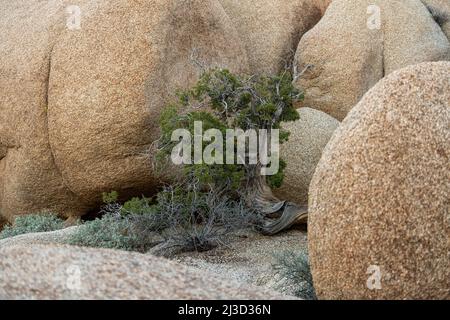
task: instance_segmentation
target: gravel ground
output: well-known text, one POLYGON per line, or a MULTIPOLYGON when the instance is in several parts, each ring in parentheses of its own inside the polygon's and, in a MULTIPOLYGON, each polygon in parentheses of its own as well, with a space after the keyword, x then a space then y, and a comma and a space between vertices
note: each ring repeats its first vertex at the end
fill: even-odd
POLYGON ((274 254, 288 250, 300 251, 306 249, 307 245, 306 230, 291 230, 275 236, 267 237, 261 235, 257 233, 251 233, 243 234, 237 237, 233 241, 229 247, 222 247, 201 253, 186 253, 180 254, 171 259, 185 265, 191 266, 214 273, 219 274, 224 277, 250 284, 255 285, 282 292, 286 294, 291 294, 289 287, 278 278, 273 271, 272 266, 275 260, 274 254))

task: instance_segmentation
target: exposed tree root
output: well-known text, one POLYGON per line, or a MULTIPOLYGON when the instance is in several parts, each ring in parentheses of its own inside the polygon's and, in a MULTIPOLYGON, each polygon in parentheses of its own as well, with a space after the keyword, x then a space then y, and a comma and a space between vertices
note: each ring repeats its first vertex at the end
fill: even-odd
POLYGON ((271 189, 266 182, 266 177, 260 175, 249 181, 247 188, 247 203, 253 208, 264 215, 268 222, 261 228, 261 232, 265 235, 274 235, 287 229, 297 224, 307 223, 308 213, 308 206, 300 206, 294 203, 280 200, 274 196, 271 189))
POLYGON ((299 206, 290 202, 284 204, 284 208, 280 217, 269 223, 264 226, 261 231, 265 235, 274 235, 295 225, 307 222, 308 212, 308 206, 299 206))

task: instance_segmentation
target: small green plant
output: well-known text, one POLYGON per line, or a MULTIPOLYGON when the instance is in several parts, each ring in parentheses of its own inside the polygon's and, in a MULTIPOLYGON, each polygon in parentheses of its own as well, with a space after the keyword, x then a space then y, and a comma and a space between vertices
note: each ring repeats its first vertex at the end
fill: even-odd
POLYGON ((317 299, 314 287, 309 261, 308 255, 306 251, 302 251, 298 253, 291 251, 284 251, 286 252, 278 253, 275 257, 276 261, 273 265, 273 269, 281 278, 283 282, 283 286, 288 285, 293 289, 293 294, 303 299, 309 300, 313 300, 317 299))
POLYGON ((112 191, 108 193, 106 192, 103 193, 102 196, 103 203, 108 204, 112 203, 116 203, 118 200, 119 195, 117 191, 112 191))
POLYGON ((257 214, 247 208, 242 202, 231 199, 221 194, 212 191, 206 192, 200 192, 196 189, 185 189, 180 186, 168 186, 158 193, 156 203, 152 204, 149 198, 134 198, 123 205, 110 202, 105 205, 102 210, 103 216, 93 221, 86 221, 69 239, 67 244, 92 247, 99 247, 144 252, 157 245, 163 250, 154 254, 165 255, 165 249, 174 248, 176 252, 193 251, 202 251, 210 249, 225 242, 226 238, 234 231, 260 225, 257 214))
POLYGON ((2 239, 28 233, 45 232, 53 231, 58 230, 64 228, 64 220, 57 217, 57 215, 50 213, 41 213, 37 214, 33 214, 20 216, 17 217, 12 225, 6 225, 0 233, 0 239, 2 239))
POLYGON ((91 247, 96 247, 134 251, 144 252, 154 245, 154 231, 159 229, 163 225, 162 221, 158 220, 159 216, 156 211, 156 207, 150 203, 150 199, 144 197, 140 198, 135 197, 121 205, 117 202, 120 194, 116 191, 102 194, 104 205, 101 211, 102 217, 86 222, 67 240, 67 244, 91 247))
POLYGON ((95 220, 86 222, 78 228, 77 232, 71 235, 67 243, 73 245, 92 247, 96 247, 144 252, 153 245, 151 238, 149 233, 140 233, 135 230, 136 225, 131 217, 124 217, 110 213, 95 220))
POLYGON ((153 213, 154 211, 154 205, 152 205, 151 200, 150 198, 142 197, 143 198, 135 197, 124 203, 122 208, 121 209, 121 214, 124 215, 135 214, 139 215, 140 214, 153 213))
POLYGON ((179 251, 205 251, 213 248, 226 242, 228 237, 238 230, 261 226, 261 216, 251 209, 246 206, 242 201, 231 199, 221 193, 214 190, 207 192, 200 192, 195 189, 186 190, 180 187, 173 187, 171 186, 166 188, 158 194, 158 206, 161 213, 164 216, 166 228, 161 230, 161 234, 165 241, 163 249, 168 247, 175 248, 179 251))

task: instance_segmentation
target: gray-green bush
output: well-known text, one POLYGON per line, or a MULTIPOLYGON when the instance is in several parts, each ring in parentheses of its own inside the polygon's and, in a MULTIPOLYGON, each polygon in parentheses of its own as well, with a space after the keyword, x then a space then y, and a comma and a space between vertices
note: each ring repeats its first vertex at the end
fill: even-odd
POLYGON ((89 247, 94 247, 144 252, 151 244, 148 243, 148 237, 144 237, 143 233, 135 232, 135 225, 131 217, 124 217, 112 214, 106 214, 101 218, 91 221, 86 222, 78 228, 77 232, 70 236, 67 244, 89 247))
POLYGON ((166 244, 171 247, 176 247, 181 251, 205 251, 227 242, 228 236, 241 229, 246 229, 260 226, 262 222, 262 218, 256 211, 249 208, 245 205, 241 199, 232 199, 221 193, 216 190, 210 190, 207 192, 200 192, 194 188, 190 189, 186 189, 179 187, 166 187, 158 196, 158 206, 160 211, 164 216, 166 228, 161 230, 161 234, 165 240, 166 244))
POLYGON ((53 231, 58 230, 64 228, 64 220, 57 217, 57 215, 50 213, 41 213, 37 214, 33 214, 20 216, 17 217, 12 225, 6 225, 0 233, 0 239, 2 239, 28 233, 45 232, 53 231))
MULTIPOLYGON (((167 186, 159 193, 156 200, 145 198, 134 198, 123 205, 116 202, 108 202, 102 210, 103 216, 93 221, 85 222, 69 239, 68 244, 93 247, 99 247, 144 252, 157 245, 160 250, 153 253, 163 255, 167 252, 204 251, 226 242, 226 238, 235 231, 260 225, 259 215, 249 209, 240 200, 234 200, 214 191, 200 192, 194 188, 186 189, 179 186, 167 186)), ((104 198, 111 199, 109 195, 105 193, 104 198)))
POLYGON ((284 286, 288 285, 289 287, 293 289, 293 294, 303 299, 309 300, 313 300, 317 299, 314 287, 309 261, 307 250, 298 252, 286 251, 275 255, 276 262, 273 265, 274 270, 281 278, 284 286))

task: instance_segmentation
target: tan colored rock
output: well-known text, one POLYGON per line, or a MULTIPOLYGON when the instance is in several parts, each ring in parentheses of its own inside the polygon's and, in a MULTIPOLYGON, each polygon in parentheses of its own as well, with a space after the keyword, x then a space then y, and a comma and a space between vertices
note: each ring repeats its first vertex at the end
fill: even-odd
POLYGON ((303 36, 299 44, 296 55, 297 77, 296 85, 305 91, 305 100, 302 105, 324 111, 341 121, 363 95, 381 79, 392 72, 406 66, 428 61, 450 60, 450 43, 427 9, 420 0, 399 1, 383 0, 335 0, 329 6, 324 16, 317 25, 303 36), (376 24, 376 5, 380 10, 380 25, 376 24))
POLYGON ((421 0, 428 8, 433 15, 435 19, 441 27, 443 31, 446 35, 450 41, 450 1, 446 0, 421 0))
POLYGON ((2 230, 4 226, 9 222, 1 216, 0 217, 0 231, 2 230))
POLYGON ((247 51, 248 56, 252 73, 264 73, 275 74, 281 71, 292 57, 302 35, 311 28, 318 22, 330 0, 286 0, 282 1, 276 0, 219 0, 237 28, 247 51))
POLYGON ((49 209, 65 211, 65 214, 70 215, 85 209, 79 198, 66 187, 54 161, 48 139, 47 120, 47 96, 49 60, 51 48, 57 37, 64 27, 63 18, 65 6, 69 1, 53 1, 49 2, 20 0, 16 1, 0 0, 0 23, 0 57, 0 145, 2 150, 0 158, 0 215, 12 222, 14 214, 29 213, 35 209, 39 211, 49 209))
POLYGON ((165 259, 143 254, 112 250, 50 245, 40 245, 28 246, 19 245, 0 248, 0 270, 0 299, 110 299, 254 299, 284 299, 289 298, 273 291, 233 280, 223 278, 212 273, 179 264, 165 259))
POLYGON ((450 155, 450 62, 436 62, 411 66, 395 72, 374 87, 349 114, 336 131, 326 148, 318 165, 310 186, 308 239, 313 278, 318 296, 324 299, 450 299, 450 241, 450 215, 449 209, 450 179, 449 161, 450 155), (380 290, 370 290, 367 285, 377 285, 377 267, 380 272, 380 290))
POLYGON ((125 195, 139 194, 154 189, 156 183, 146 151, 158 135, 158 116, 171 94, 178 88, 192 85, 200 71, 190 57, 208 66, 224 66, 236 72, 247 71, 247 58, 236 31, 221 5, 215 0, 189 0, 181 2, 173 0, 139 1, 113 0, 104 1, 90 0, 77 1, 81 15, 81 30, 69 30, 66 22, 71 15, 65 11, 72 1, 58 0, 44 3, 38 0, 18 1, 0 0, 0 24, 2 31, 0 38, 0 92, 0 214, 11 221, 14 215, 52 209, 65 217, 80 215, 99 203, 101 192, 115 190, 125 195))
POLYGON ((25 246, 40 244, 63 244, 67 243, 72 235, 76 233, 78 229, 83 226, 72 226, 59 230, 47 232, 42 232, 28 233, 6 238, 0 240, 0 248, 5 247, 16 245, 27 245, 25 246))
POLYGON ((320 111, 308 108, 300 108, 298 111, 300 117, 299 121, 284 123, 283 128, 290 131, 289 141, 281 146, 281 157, 285 160, 287 164, 284 181, 282 187, 274 191, 275 195, 281 199, 290 201, 298 204, 303 205, 308 203, 308 195, 309 185, 317 164, 321 158, 323 150, 334 132, 339 125, 339 121, 320 111))
POLYGON ((311 0, 311 2, 313 2, 315 6, 317 6, 320 10, 322 14, 323 15, 326 11, 328 7, 333 0, 311 0))

